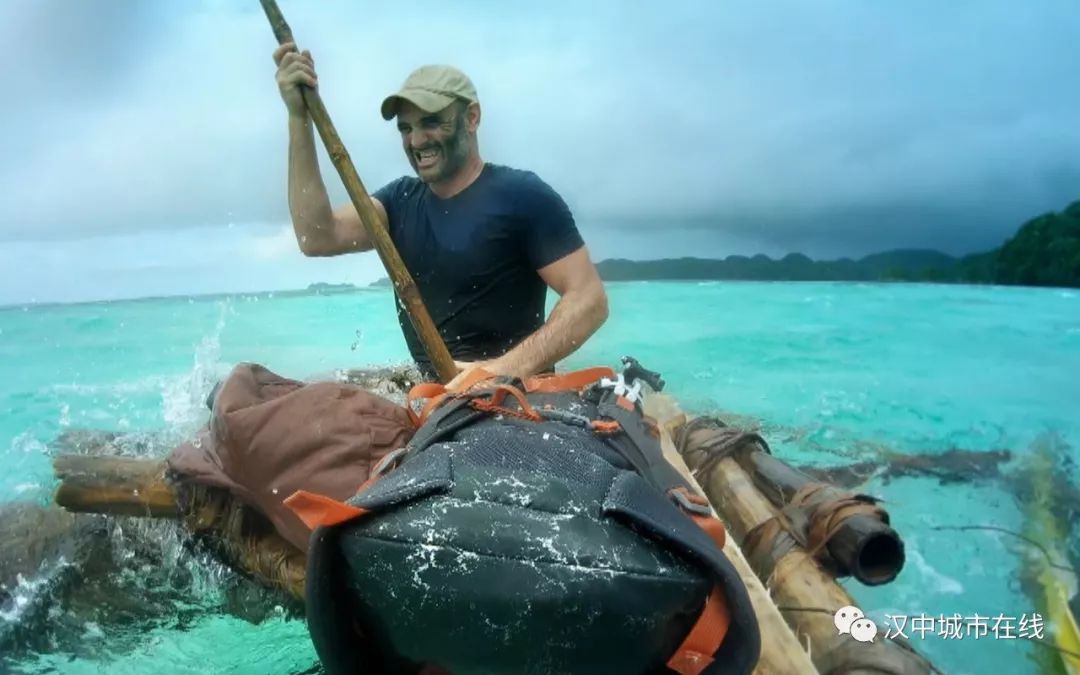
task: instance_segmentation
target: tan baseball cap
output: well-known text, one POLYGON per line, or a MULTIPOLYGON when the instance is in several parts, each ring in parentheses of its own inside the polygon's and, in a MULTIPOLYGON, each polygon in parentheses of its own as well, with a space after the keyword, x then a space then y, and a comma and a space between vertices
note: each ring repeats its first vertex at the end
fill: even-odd
POLYGON ((440 111, 459 98, 473 103, 478 100, 476 90, 470 79, 461 71, 451 66, 443 65, 425 65, 413 71, 405 81, 400 90, 384 99, 381 106, 381 114, 385 120, 391 120, 396 114, 401 100, 409 101, 426 112, 431 113, 440 111))

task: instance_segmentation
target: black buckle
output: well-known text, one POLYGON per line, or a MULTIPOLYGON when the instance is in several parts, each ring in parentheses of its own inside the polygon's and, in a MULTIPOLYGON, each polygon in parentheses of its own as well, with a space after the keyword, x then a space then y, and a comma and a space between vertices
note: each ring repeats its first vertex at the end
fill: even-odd
POLYGON ((686 492, 680 489, 675 489, 669 493, 675 502, 686 511, 699 515, 706 516, 712 516, 712 509, 706 504, 694 503, 688 496, 686 492))

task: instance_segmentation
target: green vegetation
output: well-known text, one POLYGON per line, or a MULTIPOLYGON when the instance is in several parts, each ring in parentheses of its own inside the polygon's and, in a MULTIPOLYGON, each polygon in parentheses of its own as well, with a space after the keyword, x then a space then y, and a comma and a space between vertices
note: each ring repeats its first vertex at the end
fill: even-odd
POLYGON ((792 253, 777 261, 761 254, 752 257, 730 256, 724 259, 683 258, 642 261, 611 259, 597 263, 601 277, 608 281, 637 280, 765 280, 788 281, 905 281, 951 283, 985 283, 1015 285, 1080 287, 1080 202, 1075 202, 1062 212, 1041 215, 1022 225, 1016 234, 997 249, 958 258, 934 250, 898 250, 875 254, 856 260, 846 258, 832 261, 815 261, 802 254, 792 253))
POLYGON ((993 275, 995 283, 1040 286, 1063 286, 1080 287, 1080 201, 1073 203, 1062 212, 1044 214, 1025 223, 1013 238, 1007 241, 997 252, 993 275))

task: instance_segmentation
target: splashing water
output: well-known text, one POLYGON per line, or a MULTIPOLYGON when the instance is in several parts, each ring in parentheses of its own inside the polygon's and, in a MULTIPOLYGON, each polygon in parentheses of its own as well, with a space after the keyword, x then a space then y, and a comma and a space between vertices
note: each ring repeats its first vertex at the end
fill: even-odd
POLYGON ((162 392, 162 414, 165 424, 172 433, 187 437, 206 421, 208 412, 206 401, 215 383, 227 375, 228 367, 221 362, 221 336, 226 324, 226 317, 231 311, 231 304, 222 301, 217 323, 212 333, 202 337, 194 352, 193 367, 186 375, 167 381, 162 392))

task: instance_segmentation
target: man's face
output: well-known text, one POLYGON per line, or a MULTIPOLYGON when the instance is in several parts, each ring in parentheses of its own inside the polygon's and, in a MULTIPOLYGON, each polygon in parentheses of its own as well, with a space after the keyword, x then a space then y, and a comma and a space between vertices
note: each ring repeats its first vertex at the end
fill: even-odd
POLYGON ((437 183, 452 177, 466 162, 469 155, 468 132, 464 104, 454 104, 436 113, 428 113, 407 102, 402 102, 398 110, 397 125, 402 137, 403 146, 410 163, 420 179, 426 183, 437 183))

